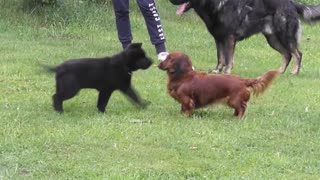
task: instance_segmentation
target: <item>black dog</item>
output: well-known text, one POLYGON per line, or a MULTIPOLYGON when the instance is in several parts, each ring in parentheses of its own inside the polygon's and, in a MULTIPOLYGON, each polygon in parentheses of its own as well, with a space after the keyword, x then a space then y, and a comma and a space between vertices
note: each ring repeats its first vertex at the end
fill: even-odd
POLYGON ((289 0, 170 0, 171 4, 180 5, 184 4, 185 10, 179 8, 179 12, 184 12, 192 7, 204 22, 208 30, 214 38, 216 43, 218 62, 216 68, 211 72, 221 72, 225 66, 224 72, 228 74, 231 73, 233 63, 235 46, 237 42, 249 37, 254 34, 261 32, 266 38, 271 47, 281 53, 283 59, 283 63, 279 70, 282 74, 286 69, 291 60, 292 56, 295 58, 295 66, 292 71, 292 74, 298 74, 301 66, 302 53, 298 50, 298 45, 301 33, 301 26, 299 16, 309 22, 320 20, 320 5, 313 6, 309 5, 302 5, 289 0), (187 5, 183 3, 189 3, 187 5))
POLYGON ((146 56, 141 43, 134 43, 122 52, 111 57, 95 58, 86 58, 70 60, 65 62, 58 66, 53 68, 48 68, 52 71, 56 73, 56 94, 53 95, 53 105, 55 110, 59 112, 63 112, 63 101, 74 97, 80 89, 86 88, 90 88, 98 90, 99 94, 97 106, 100 112, 104 112, 110 97, 113 91, 119 90, 130 98, 136 104, 141 107, 145 107, 145 103, 140 98, 131 85, 132 72, 141 69, 147 69, 152 63, 151 59, 146 56))

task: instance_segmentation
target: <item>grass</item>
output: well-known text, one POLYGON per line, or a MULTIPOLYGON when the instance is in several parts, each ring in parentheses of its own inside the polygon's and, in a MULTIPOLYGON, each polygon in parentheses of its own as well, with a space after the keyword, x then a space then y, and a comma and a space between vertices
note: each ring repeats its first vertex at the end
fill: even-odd
MULTIPOLYGON (((60 17, 59 13, 47 17, 48 22, 41 16, 28 15, 10 10, 10 5, 1 7, 0 30, 0 161, 0 179, 320 179, 320 151, 319 138, 320 96, 319 92, 320 76, 319 25, 304 25, 304 31, 300 49, 304 52, 302 72, 297 76, 290 75, 289 70, 278 79, 263 96, 251 99, 245 118, 240 121, 232 117, 232 110, 222 105, 197 110, 190 119, 179 113, 179 105, 166 92, 167 75, 157 68, 157 60, 149 70, 136 72, 132 83, 142 96, 153 103, 145 110, 138 110, 116 91, 112 96, 105 114, 98 113, 95 107, 97 93, 92 90, 81 91, 79 95, 65 103, 65 114, 61 115, 54 112, 51 106, 51 97, 54 92, 54 75, 45 73, 38 65, 39 62, 55 65, 69 58, 111 55, 121 50, 116 34, 112 11, 107 7, 91 7, 87 17, 80 13, 78 18, 67 18, 68 22, 63 24, 52 17, 60 17)), ((167 38, 167 46, 170 51, 183 51, 192 58, 195 68, 199 70, 206 70, 213 67, 216 63, 214 43, 201 21, 191 12, 181 17, 174 16, 175 7, 166 2, 157 2, 167 38)), ((269 47, 263 37, 259 35, 239 43, 236 52, 236 62, 233 73, 246 77, 256 77, 268 70, 278 68, 281 63, 281 56, 269 47)), ((150 56, 156 59, 155 51, 149 40, 141 14, 135 9, 132 13, 132 25, 135 41, 140 41, 150 56)), ((136 8, 133 2, 132 8, 136 8)))

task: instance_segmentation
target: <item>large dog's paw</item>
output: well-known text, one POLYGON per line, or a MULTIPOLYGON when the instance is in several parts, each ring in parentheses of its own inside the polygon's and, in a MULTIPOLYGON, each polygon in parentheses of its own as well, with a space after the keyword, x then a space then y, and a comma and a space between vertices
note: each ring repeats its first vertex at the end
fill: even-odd
POLYGON ((213 74, 218 74, 222 71, 220 71, 216 69, 212 69, 208 70, 208 73, 213 74))

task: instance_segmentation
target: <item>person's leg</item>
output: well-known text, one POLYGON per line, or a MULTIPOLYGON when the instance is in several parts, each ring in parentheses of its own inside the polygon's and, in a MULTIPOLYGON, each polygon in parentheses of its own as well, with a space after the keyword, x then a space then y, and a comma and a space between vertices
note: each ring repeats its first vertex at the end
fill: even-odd
POLYGON ((118 37, 124 49, 130 44, 131 44, 133 38, 132 38, 130 21, 129 14, 129 0, 112 0, 115 14, 117 31, 118 31, 118 37))
POLYGON ((154 0, 137 0, 137 2, 142 13, 144 17, 150 38, 151 42, 155 46, 157 54, 159 54, 163 52, 166 52, 165 41, 165 37, 160 19, 159 12, 158 14, 154 0))

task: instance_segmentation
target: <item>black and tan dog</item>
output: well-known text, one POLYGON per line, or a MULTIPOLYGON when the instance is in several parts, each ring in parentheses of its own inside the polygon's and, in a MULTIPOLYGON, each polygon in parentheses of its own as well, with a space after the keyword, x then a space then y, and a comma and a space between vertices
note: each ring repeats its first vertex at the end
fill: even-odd
POLYGON ((262 33, 265 37, 272 48, 281 53, 283 60, 283 64, 278 71, 284 73, 293 56, 295 59, 295 65, 291 73, 296 75, 299 71, 301 66, 302 53, 299 51, 298 46, 301 34, 301 28, 300 17, 307 22, 320 21, 320 5, 305 5, 299 4, 291 0, 170 0, 170 2, 176 5, 183 5, 177 12, 179 14, 193 8, 204 22, 208 30, 215 40, 216 44, 218 62, 214 72, 221 72, 225 66, 224 72, 229 74, 232 68, 236 43, 257 33, 262 33))
POLYGON ((141 43, 134 43, 122 52, 111 57, 95 58, 86 58, 69 60, 56 67, 48 68, 52 71, 56 73, 56 92, 53 96, 53 105, 55 110, 59 112, 63 112, 63 101, 64 101, 73 97, 77 94, 80 89, 87 88, 95 89, 99 91, 99 94, 97 106, 100 112, 104 112, 110 97, 113 91, 119 90, 131 99, 137 106, 143 107, 146 105, 134 90, 131 84, 132 72, 141 69, 147 69, 152 63, 151 59, 146 56, 141 43))

